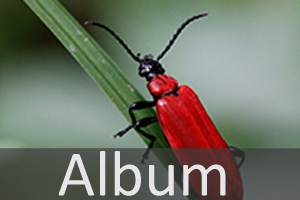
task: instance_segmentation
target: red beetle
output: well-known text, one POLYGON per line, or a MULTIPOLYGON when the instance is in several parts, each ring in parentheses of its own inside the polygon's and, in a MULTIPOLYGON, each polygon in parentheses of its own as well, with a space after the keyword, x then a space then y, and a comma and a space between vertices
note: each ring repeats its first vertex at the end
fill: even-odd
POLYGON ((202 196, 200 188, 201 184, 201 176, 199 179, 199 174, 191 176, 190 181, 198 195, 203 199, 211 199, 242 200, 243 192, 242 184, 238 168, 242 165, 245 157, 244 152, 240 149, 228 146, 219 133, 196 94, 189 86, 185 85, 179 86, 177 81, 169 75, 164 75, 165 71, 159 61, 167 52, 171 47, 183 29, 191 22, 207 15, 207 13, 191 17, 187 20, 179 27, 166 47, 155 60, 152 55, 147 55, 140 60, 139 55, 134 54, 118 35, 105 25, 94 22, 89 22, 84 23, 98 26, 104 29, 114 36, 131 56, 135 61, 139 62, 139 75, 146 78, 148 82, 147 86, 154 100, 150 101, 142 101, 131 104, 128 111, 133 122, 127 127, 113 136, 123 136, 126 132, 135 127, 137 131, 146 137, 151 141, 146 152, 143 156, 145 160, 156 139, 155 137, 140 129, 158 121, 170 145, 173 149, 179 161, 183 165, 191 165, 195 163, 195 156, 188 155, 177 148, 205 148, 209 150, 202 159, 206 165, 217 163, 224 167, 226 174, 226 191, 226 196, 221 196, 216 192, 219 186, 216 181, 208 182, 208 196, 202 196), (156 106, 157 113, 157 117, 148 117, 138 120, 134 116, 133 111, 146 108, 156 106), (241 162, 237 165, 234 156, 241 157, 241 162), (215 149, 225 149, 217 154, 215 149))

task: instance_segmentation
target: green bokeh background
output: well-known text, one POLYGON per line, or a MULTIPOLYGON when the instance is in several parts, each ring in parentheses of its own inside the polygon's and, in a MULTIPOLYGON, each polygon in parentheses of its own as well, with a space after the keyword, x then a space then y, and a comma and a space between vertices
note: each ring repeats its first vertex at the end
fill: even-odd
MULTIPOLYGON (((192 86, 201 98, 225 139, 229 144, 240 147, 280 147, 291 148, 300 147, 300 67, 300 2, 296 0, 274 1, 186 1, 164 0, 144 1, 132 0, 128 1, 108 0, 60 0, 81 24, 86 20, 94 20, 107 24, 121 36, 135 52, 158 54, 163 49, 178 26, 186 19, 195 14, 209 12, 208 17, 193 24, 186 29, 172 49, 162 61, 168 73, 176 78, 182 83, 186 83, 192 86)), ((112 103, 88 76, 55 38, 22 1, 0 0, 0 147, 95 147, 144 147, 145 145, 137 135, 132 132, 122 139, 113 139, 112 135, 127 125, 127 122, 112 103)), ((137 76, 137 66, 114 39, 104 31, 93 27, 87 27, 100 44, 122 69, 127 76, 146 98, 151 98, 146 89, 146 82, 137 76)))

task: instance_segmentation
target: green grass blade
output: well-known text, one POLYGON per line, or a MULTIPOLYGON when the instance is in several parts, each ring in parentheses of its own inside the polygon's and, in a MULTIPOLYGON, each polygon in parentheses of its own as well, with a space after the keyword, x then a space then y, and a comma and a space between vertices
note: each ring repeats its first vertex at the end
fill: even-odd
MULTIPOLYGON (((114 103, 120 111, 126 118, 129 122, 128 108, 131 103, 143 100, 143 98, 140 94, 134 87, 125 77, 113 61, 97 43, 86 31, 69 13, 57 0, 23 0, 42 21, 64 46, 96 83, 108 96, 114 103)), ((165 139, 159 125, 146 129, 146 131, 156 136, 157 140, 154 147, 163 148, 169 148, 169 146, 165 139)), ((154 116, 155 114, 154 109, 146 109, 136 113, 137 118, 144 116, 154 116)), ((147 144, 149 141, 143 137, 142 137, 147 144)))

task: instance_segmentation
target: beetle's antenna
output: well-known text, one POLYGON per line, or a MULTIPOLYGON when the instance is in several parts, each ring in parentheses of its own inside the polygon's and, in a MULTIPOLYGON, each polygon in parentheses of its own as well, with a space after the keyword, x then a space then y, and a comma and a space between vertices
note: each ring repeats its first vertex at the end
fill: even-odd
POLYGON ((140 58, 134 54, 125 42, 112 30, 108 27, 102 24, 95 22, 91 21, 87 21, 83 24, 86 25, 92 25, 100 27, 107 31, 122 45, 127 52, 135 61, 140 62, 140 58))
POLYGON ((202 14, 196 15, 188 19, 182 24, 181 25, 177 30, 175 34, 174 34, 172 38, 169 42, 168 44, 162 52, 157 58, 156 60, 158 61, 167 53, 174 43, 177 38, 185 27, 193 21, 198 19, 200 18, 208 15, 208 13, 206 13, 202 14))

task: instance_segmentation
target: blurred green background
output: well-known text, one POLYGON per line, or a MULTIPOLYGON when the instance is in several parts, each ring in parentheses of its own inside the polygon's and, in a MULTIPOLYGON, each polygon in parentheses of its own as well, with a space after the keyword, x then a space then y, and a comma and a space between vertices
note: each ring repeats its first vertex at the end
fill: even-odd
MULTIPOLYGON (((300 2, 296 0, 278 1, 192 1, 158 0, 150 1, 132 0, 128 1, 106 0, 60 0, 81 24, 88 19, 107 24, 121 36, 130 46, 136 52, 157 54, 161 52, 178 26, 189 17, 195 14, 208 12, 209 16, 190 25, 179 38, 175 45, 162 61, 167 73, 177 78, 180 83, 186 83, 192 86, 201 98, 225 139, 229 144, 239 147, 300 147, 300 67, 300 2)), ((0 147, 144 147, 145 145, 137 135, 132 132, 122 139, 113 139, 112 135, 128 124, 113 104, 88 76, 55 38, 22 1, 0 0, 0 147)), ((146 98, 151 98, 146 89, 146 82, 137 76, 137 65, 111 36, 102 30, 92 27, 86 27, 146 98)))

